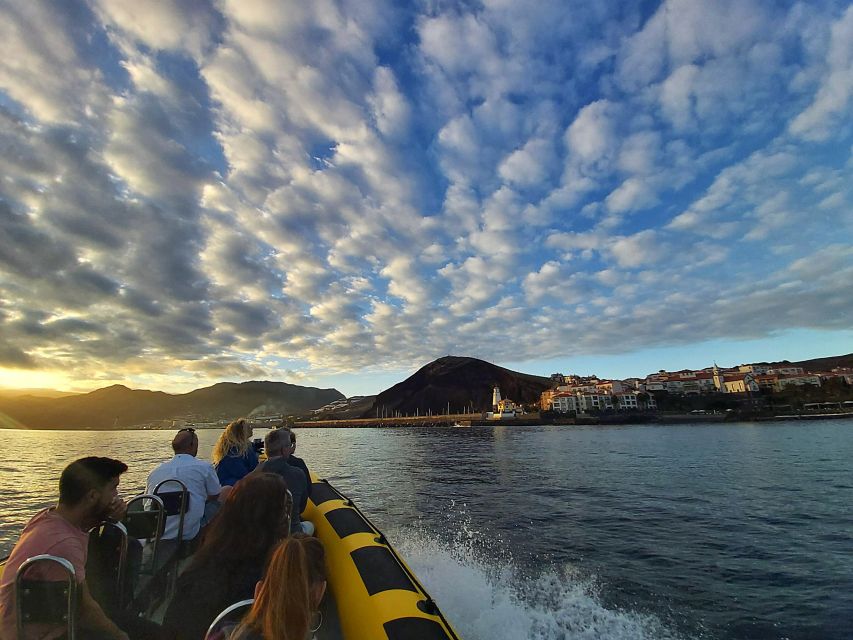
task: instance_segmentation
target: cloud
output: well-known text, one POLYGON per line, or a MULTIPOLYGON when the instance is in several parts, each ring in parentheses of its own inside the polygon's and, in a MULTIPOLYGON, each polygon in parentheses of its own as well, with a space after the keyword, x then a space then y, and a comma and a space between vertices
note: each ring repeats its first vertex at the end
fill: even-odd
POLYGON ((631 90, 644 87, 657 80, 667 71, 711 57, 719 57, 747 50, 766 29, 772 18, 761 5, 755 2, 731 0, 709 4, 694 0, 669 0, 663 2, 642 29, 626 40, 620 53, 617 77, 624 88, 631 90))
POLYGON ((610 194, 605 200, 608 210, 614 213, 621 213, 649 207, 658 202, 658 200, 654 190, 642 180, 635 178, 629 178, 610 194))
POLYGON ((831 27, 829 47, 826 56, 825 70, 818 90, 811 104, 793 119, 789 127, 790 132, 807 140, 826 141, 831 135, 840 119, 850 115, 850 104, 853 93, 853 39, 853 7, 848 7, 844 14, 831 27))
POLYGON ((70 2, 60 6, 39 0, 24 3, 6 4, 0 8, 0 86, 5 94, 18 103, 35 118, 45 123, 84 121, 91 118, 109 96, 102 83, 100 71, 85 59, 85 44, 83 40, 86 29, 85 21, 87 10, 75 11, 70 2))
POLYGON ((663 255, 661 244, 655 232, 651 230, 646 230, 630 236, 616 239, 609 248, 616 261, 620 267, 633 268, 652 264, 662 259, 663 255))
POLYGON ((607 160, 613 151, 617 141, 615 127, 613 122, 615 107, 612 103, 606 100, 598 100, 583 107, 566 131, 565 137, 570 153, 577 157, 584 166, 594 166, 607 160))
POLYGON ((214 8, 214 3, 206 0, 194 0, 190 2, 182 2, 175 0, 163 0, 150 4, 141 4, 132 0, 96 0, 97 13, 105 24, 119 28, 136 40, 153 49, 180 49, 198 57, 209 48, 219 24, 219 15, 214 8))
POLYGON ((383 2, 270 3, 259 0, 198 1, 147 6, 121 1, 61 5, 32 2, 0 8, 0 318, 0 367, 73 369, 83 385, 124 375, 138 381, 234 376, 312 375, 380 367, 402 370, 448 352, 464 352, 500 362, 621 349, 629 326, 631 345, 673 344, 750 332, 767 335, 795 326, 837 330, 849 314, 851 170, 850 79, 853 14, 847 6, 667 0, 646 16, 638 6, 551 1, 527 5, 499 0, 469 6, 405 5, 383 2))

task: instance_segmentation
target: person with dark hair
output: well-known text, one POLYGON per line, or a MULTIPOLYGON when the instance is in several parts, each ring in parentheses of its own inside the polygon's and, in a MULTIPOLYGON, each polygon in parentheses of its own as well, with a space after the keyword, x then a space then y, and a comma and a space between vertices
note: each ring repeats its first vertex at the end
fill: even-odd
MULTIPOLYGON (((45 509, 32 518, 25 527, 8 560, 0 584, 0 638, 16 638, 15 578, 18 568, 28 558, 42 554, 48 554, 64 558, 74 567, 79 592, 78 615, 79 637, 104 639, 128 640, 128 633, 107 616, 89 591, 86 581, 86 564, 88 549, 88 530, 108 518, 119 519, 127 507, 117 494, 120 475, 129 468, 121 461, 103 457, 86 457, 73 462, 64 469, 59 479, 59 500, 56 506, 45 509)), ((124 627, 134 637, 156 637, 157 627, 127 621, 124 627)), ((62 580, 64 576, 59 569, 34 567, 26 576, 31 579, 62 580)), ((61 634, 61 630, 46 630, 45 637, 52 638, 61 634)))
POLYGON ((255 590, 255 601, 250 611, 231 636, 229 640, 303 640, 319 628, 322 618, 315 622, 312 629, 312 620, 318 613, 319 607, 326 590, 327 583, 324 548, 318 538, 297 534, 281 542, 273 554, 262 581, 257 584, 255 590))
POLYGON ((219 512, 203 534, 200 548, 192 558, 189 565, 178 581, 176 593, 166 612, 164 623, 168 637, 173 640, 202 640, 207 629, 221 610, 235 602, 252 597, 254 586, 262 575, 264 567, 275 545, 288 534, 288 517, 285 482, 279 475, 268 473, 256 473, 248 476, 236 485, 224 502, 219 512))
POLYGON ((223 487, 234 485, 257 467, 259 459, 251 440, 253 432, 252 422, 245 418, 240 418, 227 425, 214 447, 212 458, 220 483, 223 487))
POLYGON ((296 467, 302 470, 306 478, 307 486, 307 495, 310 499, 312 483, 309 470, 304 460, 295 456, 296 446, 296 432, 288 427, 283 426, 282 428, 290 433, 291 445, 291 449, 287 461, 291 466, 296 467))
POLYGON ((288 456, 292 448, 289 431, 284 429, 274 429, 267 433, 264 441, 267 460, 260 464, 253 473, 265 472, 278 474, 284 479, 293 499, 290 527, 291 534, 298 532, 313 534, 314 530, 313 523, 306 521, 301 521, 300 515, 307 505, 307 485, 304 474, 300 469, 290 466, 288 462, 288 456))
MULTIPOLYGON (((196 458, 198 451, 198 438, 194 429, 184 428, 179 430, 172 440, 172 449, 175 453, 174 457, 158 466, 149 474, 147 482, 147 492, 151 494, 159 483, 174 479, 180 480, 187 488, 189 495, 189 504, 185 514, 182 540, 192 540, 196 538, 201 527, 208 522, 219 508, 220 499, 224 500, 223 491, 215 471, 210 463, 196 458)), ((179 516, 168 516, 162 538, 173 541, 177 537, 179 521, 179 516)), ((168 491, 180 490, 179 484, 166 482, 162 489, 168 491)))

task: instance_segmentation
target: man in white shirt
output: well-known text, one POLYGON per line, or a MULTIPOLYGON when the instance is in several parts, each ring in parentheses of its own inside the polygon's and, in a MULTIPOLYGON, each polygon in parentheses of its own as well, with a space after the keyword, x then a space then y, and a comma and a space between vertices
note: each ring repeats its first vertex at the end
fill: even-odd
MULTIPOLYGON (((176 479, 184 483, 189 493, 189 505, 185 515, 182 536, 183 540, 192 540, 198 535, 206 510, 206 504, 210 502, 214 503, 225 498, 216 473, 211 463, 196 458, 198 450, 198 439, 193 428, 186 428, 178 431, 172 442, 172 447, 175 454, 172 459, 159 465, 149 474, 147 482, 147 492, 152 494, 157 484, 165 480, 176 479)), ((168 516, 162 540, 174 540, 178 536, 179 516, 168 516)), ((166 483, 160 491, 176 491, 181 489, 177 483, 166 483)))

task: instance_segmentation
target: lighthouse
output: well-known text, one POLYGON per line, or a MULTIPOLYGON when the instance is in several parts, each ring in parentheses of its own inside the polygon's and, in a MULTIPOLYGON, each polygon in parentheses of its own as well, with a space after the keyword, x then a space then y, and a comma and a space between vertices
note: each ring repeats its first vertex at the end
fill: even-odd
POLYGON ((492 405, 494 413, 500 410, 501 395, 500 390, 498 385, 494 385, 493 390, 493 400, 492 405))

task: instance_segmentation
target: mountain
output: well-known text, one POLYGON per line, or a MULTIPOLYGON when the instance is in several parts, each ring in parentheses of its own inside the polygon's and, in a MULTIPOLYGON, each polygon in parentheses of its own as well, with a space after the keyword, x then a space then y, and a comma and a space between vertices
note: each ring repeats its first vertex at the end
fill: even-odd
POLYGON ((493 385, 499 385, 502 398, 508 398, 518 403, 538 402, 541 392, 551 387, 551 382, 549 378, 530 375, 512 371, 479 359, 467 357, 446 356, 427 364, 407 379, 380 393, 376 398, 370 410, 365 413, 363 417, 372 417, 379 414, 392 415, 394 411, 410 414, 446 413, 449 402, 451 412, 462 412, 466 406, 472 407, 475 412, 491 410, 493 385))
POLYGON ((8 398, 30 396, 52 398, 65 397, 80 394, 77 392, 71 392, 39 388, 5 389, 0 389, 0 398, 8 398))
POLYGON ((791 361, 787 360, 767 362, 752 362, 748 364, 763 365, 779 368, 784 367, 802 367, 805 372, 827 372, 837 367, 848 368, 853 368, 853 353, 850 354, 824 357, 798 361, 791 361))
MULTIPOLYGON (((791 363, 791 366, 797 366, 801 367, 808 372, 822 372, 829 371, 837 367, 845 367, 849 368, 853 367, 853 353, 850 354, 811 359, 791 363)), ((784 363, 775 363, 781 365, 784 363)))
POLYGON ((115 385, 84 394, 58 398, 46 398, 30 396, 0 399, 0 410, 6 422, 0 426, 16 426, 32 428, 82 428, 103 429, 129 426, 187 416, 199 421, 236 418, 254 413, 273 413, 300 414, 345 397, 335 389, 321 389, 278 382, 255 381, 242 383, 221 383, 184 394, 169 394, 157 391, 133 390, 121 385, 115 385))

